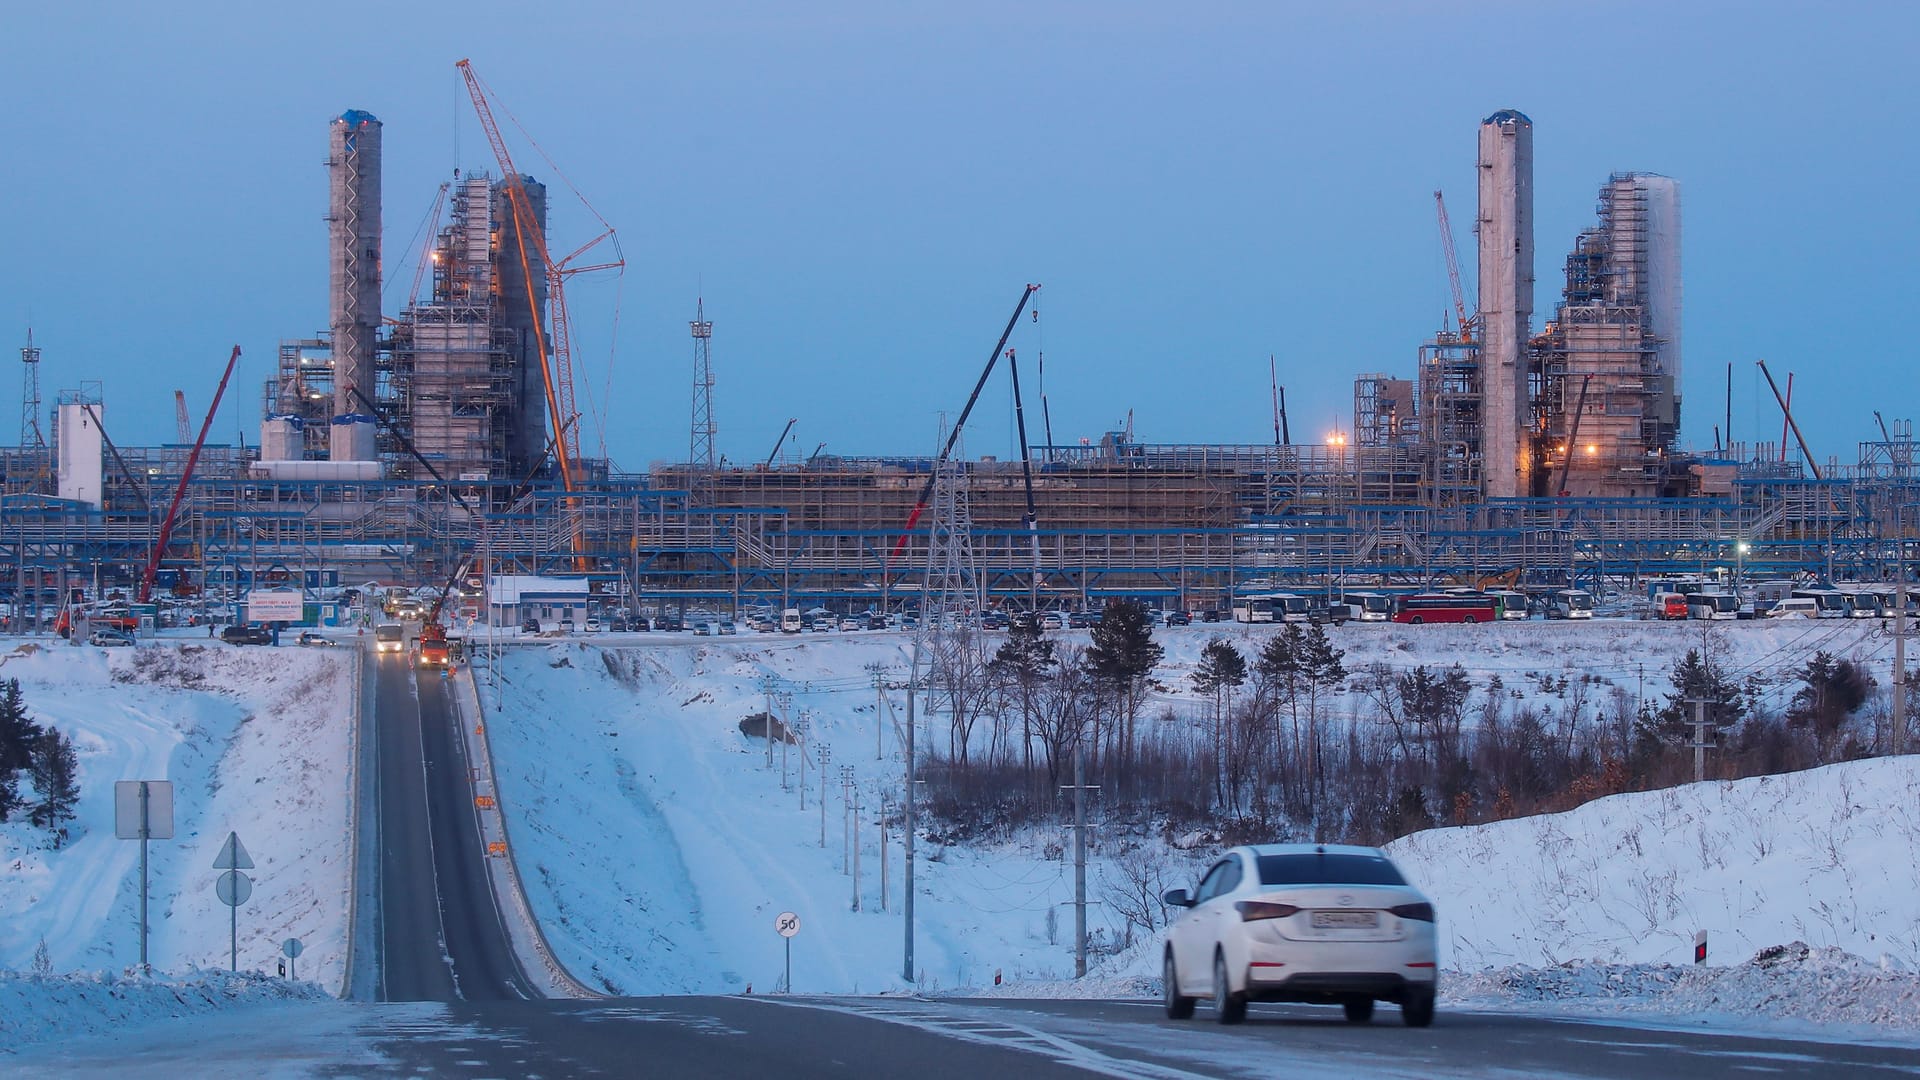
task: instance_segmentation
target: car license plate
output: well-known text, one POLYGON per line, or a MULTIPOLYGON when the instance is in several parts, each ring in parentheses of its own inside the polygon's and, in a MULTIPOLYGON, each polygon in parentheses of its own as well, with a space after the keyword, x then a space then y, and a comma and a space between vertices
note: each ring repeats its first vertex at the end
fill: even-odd
POLYGON ((1312 912, 1311 927, 1323 929, 1372 929, 1378 927, 1378 913, 1373 911, 1350 911, 1321 910, 1312 912))

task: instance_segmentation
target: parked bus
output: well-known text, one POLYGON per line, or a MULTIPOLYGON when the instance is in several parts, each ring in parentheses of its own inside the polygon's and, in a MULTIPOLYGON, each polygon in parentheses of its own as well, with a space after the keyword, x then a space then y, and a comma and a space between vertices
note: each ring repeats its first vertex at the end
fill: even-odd
POLYGON ((1845 618, 1853 616, 1853 608, 1845 594, 1836 589, 1828 587, 1807 587, 1794 589, 1791 598, 1814 600, 1819 610, 1818 618, 1845 618))
POLYGON ((1529 599, 1525 593, 1515 590, 1494 590, 1486 594, 1494 599, 1498 610, 1498 617, 1502 620, 1527 620, 1530 615, 1530 606, 1529 599))
POLYGON ((1564 589, 1553 592, 1548 598, 1546 609, 1548 617, 1554 619, 1590 619, 1594 618, 1595 600, 1592 594, 1582 589, 1564 589))
POLYGON ((1371 592, 1356 592, 1343 594, 1342 601, 1348 606, 1350 619, 1363 622, 1373 622, 1390 621, 1393 611, 1393 604, 1391 598, 1383 594, 1371 592))
POLYGON ((1891 617, 1895 608, 1894 589, 1889 586, 1841 585, 1836 587, 1848 598, 1851 616, 1858 618, 1891 617))
POLYGON ((1392 621, 1404 624, 1445 623, 1471 623, 1494 622, 1498 617, 1500 608, 1494 598, 1486 594, 1461 592, 1408 595, 1399 599, 1392 621))
POLYGON ((1310 615, 1310 604, 1306 597, 1289 593, 1265 593, 1236 597, 1233 603, 1233 617, 1237 623, 1308 622, 1310 615))
POLYGON ((1682 577, 1670 576, 1652 578, 1648 584, 1648 598, 1657 602, 1663 594, 1676 593, 1689 596, 1713 587, 1714 583, 1703 577, 1691 576, 1682 577))
POLYGON ((1738 618, 1740 603, 1738 596, 1731 592, 1714 590, 1698 592, 1687 597, 1688 617, 1697 620, 1734 620, 1738 618))

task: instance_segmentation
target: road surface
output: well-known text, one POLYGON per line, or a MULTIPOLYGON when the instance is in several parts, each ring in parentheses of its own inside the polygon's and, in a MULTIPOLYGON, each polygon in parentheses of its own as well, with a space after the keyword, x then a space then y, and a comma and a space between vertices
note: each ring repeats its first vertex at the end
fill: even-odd
POLYGON ((377 759, 378 884, 371 894, 377 898, 377 1000, 389 1002, 522 1000, 536 996, 515 959, 489 883, 463 740, 457 734, 447 686, 432 672, 419 679, 403 654, 378 654, 372 659, 376 689, 371 724, 377 759))

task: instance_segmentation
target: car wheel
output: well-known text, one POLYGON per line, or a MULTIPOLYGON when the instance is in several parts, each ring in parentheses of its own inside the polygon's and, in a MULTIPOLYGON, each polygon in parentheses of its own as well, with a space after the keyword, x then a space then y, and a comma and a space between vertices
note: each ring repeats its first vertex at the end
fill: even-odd
POLYGON ((1166 954, 1163 968, 1164 998, 1167 1015, 1170 1019, 1181 1020, 1190 1018, 1195 1012, 1196 998, 1179 994, 1175 961, 1170 948, 1166 954))
POLYGON ((1435 997, 1430 991, 1411 994, 1402 1004, 1403 1020, 1406 1026, 1420 1028, 1428 1027, 1432 1024, 1435 1013, 1435 997))
POLYGON ((1217 1021, 1222 1024, 1236 1024, 1245 1020, 1247 1009, 1246 996, 1231 991, 1227 966, 1222 953, 1216 953, 1213 975, 1213 1000, 1217 1021))
POLYGON ((1349 997, 1342 1002, 1346 1018, 1350 1023, 1366 1023, 1371 1020, 1374 1010, 1374 1000, 1367 997, 1349 997))

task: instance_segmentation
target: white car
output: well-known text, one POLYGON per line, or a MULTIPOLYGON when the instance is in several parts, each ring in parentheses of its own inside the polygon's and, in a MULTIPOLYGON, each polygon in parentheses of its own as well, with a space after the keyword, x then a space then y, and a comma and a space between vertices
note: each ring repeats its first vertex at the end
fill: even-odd
POLYGON ((1169 906, 1185 909, 1168 928, 1163 964, 1165 1008, 1172 1019, 1191 1017, 1198 997, 1211 997, 1219 1023, 1243 1021, 1249 1001, 1287 1001, 1342 1005, 1349 1022, 1370 1021, 1376 1000, 1398 1002, 1407 1026, 1426 1027, 1433 1021, 1437 986, 1435 913, 1431 904, 1378 849, 1340 845, 1285 844, 1238 847, 1227 852, 1206 872, 1196 891, 1172 889, 1162 899, 1169 906))

